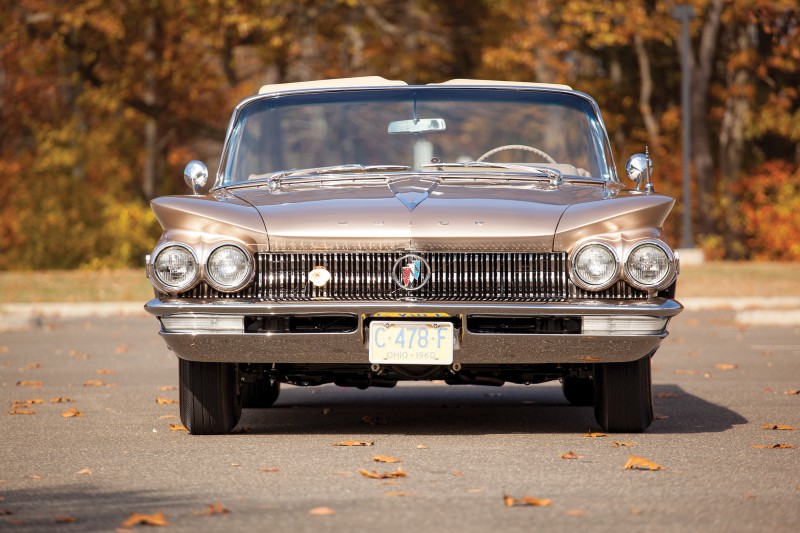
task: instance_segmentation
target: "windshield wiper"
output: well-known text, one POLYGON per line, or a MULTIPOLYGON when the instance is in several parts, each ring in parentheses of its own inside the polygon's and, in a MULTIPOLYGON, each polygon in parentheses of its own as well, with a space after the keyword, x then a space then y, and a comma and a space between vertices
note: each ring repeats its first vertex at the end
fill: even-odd
POLYGON ((279 190, 283 184, 285 178, 292 178, 291 181, 325 181, 318 176, 349 174, 362 174, 378 172, 397 172, 410 171, 412 167, 403 165, 374 165, 348 164, 346 165, 341 165, 309 168, 305 169, 292 169, 280 171, 270 174, 267 178, 269 185, 271 191, 279 190))
POLYGON ((518 164, 497 163, 481 161, 468 161, 461 163, 449 163, 427 164, 421 165, 421 169, 428 169, 465 168, 477 168, 500 169, 523 171, 527 173, 533 173, 549 177, 551 185, 557 186, 561 184, 563 180, 563 174, 559 171, 551 168, 518 164))

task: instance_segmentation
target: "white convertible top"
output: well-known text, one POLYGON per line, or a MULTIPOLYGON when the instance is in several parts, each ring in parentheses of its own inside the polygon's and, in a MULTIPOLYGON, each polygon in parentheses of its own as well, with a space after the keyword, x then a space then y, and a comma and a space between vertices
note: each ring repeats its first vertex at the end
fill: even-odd
MULTIPOLYGON (((394 80, 388 80, 379 76, 366 76, 362 77, 354 77, 289 83, 265 85, 260 88, 259 94, 268 94, 289 91, 313 89, 365 87, 396 86, 407 86, 406 81, 394 80)), ((428 84, 432 85, 488 86, 508 86, 573 90, 567 85, 511 81, 477 80, 471 79, 454 79, 445 82, 428 84)))

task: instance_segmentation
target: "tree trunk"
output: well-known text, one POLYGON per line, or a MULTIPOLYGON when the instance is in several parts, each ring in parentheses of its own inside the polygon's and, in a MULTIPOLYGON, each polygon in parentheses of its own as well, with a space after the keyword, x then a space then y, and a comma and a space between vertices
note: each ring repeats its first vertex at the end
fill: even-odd
POLYGON ((639 109, 652 146, 656 149, 660 148, 661 143, 660 136, 660 129, 651 107, 651 101, 653 90, 653 82, 650 59, 642 38, 637 32, 634 36, 634 48, 636 53, 639 69, 640 82, 639 109))
MULTIPOLYGON (((149 114, 145 120, 145 157, 143 173, 143 193, 146 199, 150 200, 156 196, 156 185, 159 164, 158 133, 158 120, 149 114)), ((151 14, 148 18, 145 30, 145 38, 147 42, 147 50, 144 55, 145 63, 144 83, 145 89, 143 100, 147 106, 154 108, 156 104, 156 82, 154 73, 157 53, 155 44, 156 36, 156 24, 155 15, 151 14)))

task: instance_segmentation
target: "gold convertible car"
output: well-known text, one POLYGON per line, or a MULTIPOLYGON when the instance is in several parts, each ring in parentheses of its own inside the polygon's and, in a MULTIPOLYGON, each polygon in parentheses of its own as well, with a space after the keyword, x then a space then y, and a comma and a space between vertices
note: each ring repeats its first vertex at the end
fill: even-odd
POLYGON ((156 198, 151 205, 164 231, 146 263, 156 296, 144 306, 159 322, 161 335, 179 360, 180 414, 191 434, 226 434, 238 424, 242 408, 268 407, 277 399, 281 383, 303 386, 392 387, 402 380, 441 380, 452 385, 534 384, 560 379, 568 402, 593 407, 598 424, 609 432, 643 432, 653 421, 650 360, 667 334, 668 321, 683 309, 674 298, 679 260, 663 237, 662 226, 675 200, 656 193, 650 177, 652 164, 647 154, 632 155, 625 168, 632 184, 627 187, 619 180, 598 106, 592 98, 563 85, 471 80, 414 86, 376 76, 267 86, 234 109, 213 187, 201 195, 209 174, 203 162, 191 161, 184 174, 193 195, 156 198))

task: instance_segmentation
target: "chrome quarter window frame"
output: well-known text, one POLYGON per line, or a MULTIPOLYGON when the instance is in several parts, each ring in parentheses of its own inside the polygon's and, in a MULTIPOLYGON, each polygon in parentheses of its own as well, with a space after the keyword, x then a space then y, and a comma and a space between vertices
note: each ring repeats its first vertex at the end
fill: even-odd
POLYGON ((246 287, 252 282, 255 277, 255 257, 248 251, 246 247, 238 243, 229 241, 225 241, 216 244, 208 250, 205 256, 205 260, 202 264, 204 279, 212 288, 220 292, 227 293, 234 293, 239 291, 246 287), (236 248, 243 252, 247 258, 249 271, 243 282, 236 286, 232 287, 227 287, 216 282, 211 275, 209 271, 208 264, 215 251, 224 246, 231 246, 236 248))
POLYGON ((674 253, 668 245, 662 241, 654 239, 646 239, 637 242, 630 246, 626 247, 622 264, 622 268, 625 280, 632 286, 640 290, 649 291, 658 291, 669 287, 675 279, 677 275, 676 262, 674 253), (669 267, 666 274, 662 280, 655 284, 651 285, 647 285, 637 282, 629 272, 628 265, 628 261, 633 251, 642 246, 647 244, 657 246, 664 251, 668 259, 669 267))
POLYGON ((197 251, 189 245, 182 242, 172 241, 167 241, 156 246, 150 256, 147 266, 149 278, 154 287, 162 292, 173 295, 190 290, 198 284, 203 276, 204 265, 200 262, 197 251), (160 279, 155 272, 155 263, 162 252, 169 247, 180 247, 186 249, 192 256, 195 262, 196 266, 195 274, 190 282, 184 285, 178 286, 172 286, 164 284, 160 279))
POLYGON ((588 241, 581 244, 572 251, 569 255, 569 275, 572 282, 578 287, 582 289, 594 292, 602 291, 609 288, 620 279, 620 274, 622 269, 619 255, 614 247, 605 242, 599 241, 588 241), (597 285, 592 285, 585 282, 576 272, 575 265, 575 261, 580 252, 584 249, 594 245, 598 245, 605 248, 611 252, 615 262, 615 268, 614 273, 606 283, 597 285))

